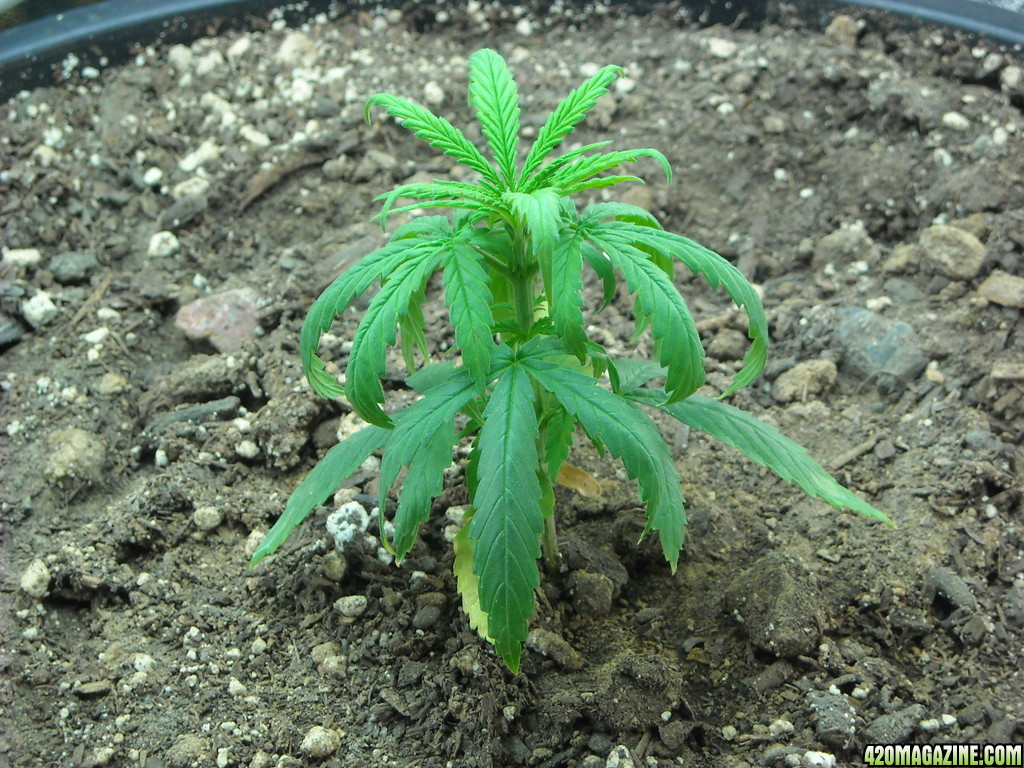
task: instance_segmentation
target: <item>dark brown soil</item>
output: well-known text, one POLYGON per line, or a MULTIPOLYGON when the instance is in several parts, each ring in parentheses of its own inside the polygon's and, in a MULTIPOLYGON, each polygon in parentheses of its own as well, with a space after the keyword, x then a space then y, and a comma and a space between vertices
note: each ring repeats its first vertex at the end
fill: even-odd
MULTIPOLYGON (((600 8, 532 17, 498 5, 440 14, 421 4, 406 11, 325 14, 297 30, 275 23, 169 50, 144 49, 132 65, 95 74, 72 67, 67 83, 21 95, 0 108, 0 328, 8 341, 0 359, 0 584, 0 763, 15 766, 527 766, 568 768, 857 764, 867 743, 1019 742, 1024 736, 1024 556, 1021 551, 1024 373, 1020 277, 1024 275, 1024 123, 1020 57, 942 29, 908 29, 871 16, 800 19, 775 5, 763 23, 709 27, 669 9, 636 16, 600 8), (774 340, 766 376, 731 399, 798 440, 839 479, 896 519, 896 531, 826 507, 713 441, 663 424, 683 476, 690 523, 684 556, 674 577, 652 542, 636 543, 644 516, 621 467, 579 443, 571 459, 603 482, 597 501, 558 489, 563 569, 545 579, 521 673, 514 678, 468 626, 454 589, 446 508, 466 503, 458 462, 413 555, 399 568, 378 558, 375 524, 345 545, 325 530, 326 516, 349 501, 370 509, 378 486, 371 466, 252 573, 247 559, 301 477, 351 423, 344 407, 317 399, 302 380, 297 333, 309 304, 339 270, 383 242, 373 197, 410 178, 445 176, 451 166, 388 121, 363 122, 363 101, 378 90, 423 100, 461 127, 467 125, 465 57, 484 44, 503 52, 520 80, 524 125, 536 129, 550 108, 595 65, 621 63, 630 78, 601 102, 573 140, 662 149, 677 172, 671 185, 643 163, 647 186, 617 187, 612 194, 654 211, 666 226, 720 251, 761 287, 774 340), (233 322, 256 330, 238 342, 190 340, 174 321, 181 306, 244 288, 233 322), (172 231, 179 248, 166 256, 150 254, 153 234, 172 231)), ((679 279, 709 348, 709 392, 720 391, 744 353, 742 315, 698 280, 679 279)), ((649 354, 649 340, 631 343, 630 297, 589 318, 595 339, 623 354, 649 354)), ((323 346, 342 369, 361 303, 323 346)), ((433 305, 430 344, 439 356, 454 342, 442 306, 433 305)), ((409 397, 396 356, 391 387, 396 403, 409 397)))

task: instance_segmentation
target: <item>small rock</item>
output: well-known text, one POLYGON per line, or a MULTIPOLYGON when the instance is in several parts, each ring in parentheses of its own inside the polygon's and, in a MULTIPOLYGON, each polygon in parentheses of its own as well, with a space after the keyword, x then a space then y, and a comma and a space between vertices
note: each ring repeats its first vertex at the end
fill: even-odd
POLYGON ((907 385, 921 374, 928 363, 928 359, 916 341, 917 335, 911 326, 903 322, 894 322, 862 307, 840 307, 835 325, 837 345, 841 351, 843 366, 859 377, 874 380, 880 391, 891 392, 907 385))
POLYGON ((356 618, 362 615, 366 610, 368 606, 368 601, 365 595, 350 595, 339 598, 334 604, 334 609, 343 616, 347 618, 356 618))
POLYGON ((47 458, 46 470, 48 479, 56 483, 96 483, 102 479, 104 466, 106 462, 106 445, 101 440, 85 430, 78 428, 69 428, 56 431, 49 436, 48 443, 51 452, 47 458))
POLYGON ((942 124, 946 127, 959 132, 967 132, 970 128, 970 122, 967 117, 960 113, 955 111, 950 111, 942 114, 942 124))
POLYGON ((148 256, 155 258, 166 258, 171 256, 177 252, 180 247, 180 243, 177 237, 172 232, 166 231, 160 231, 152 235, 149 241, 147 252, 148 256))
POLYGON ((525 642, 526 647, 532 650, 550 658, 563 667, 574 670, 582 667, 583 663, 579 653, 561 636, 549 630, 541 628, 535 628, 530 631, 525 642))
POLYGON ((122 375, 112 371, 107 371, 101 378, 97 388, 98 395, 110 396, 123 393, 128 388, 128 380, 122 375))
POLYGON ((324 576, 330 580, 335 582, 339 582, 343 580, 347 571, 347 561, 336 552, 330 552, 321 560, 321 566, 324 576))
POLYGON ((99 267, 98 259, 94 254, 86 252, 66 252, 56 256, 50 261, 49 268, 57 282, 67 285, 85 282, 99 267))
POLYGON ((223 515, 218 508, 211 506, 202 506, 195 509, 192 516, 193 522, 198 530, 205 531, 210 531, 216 529, 223 521, 223 515))
POLYGON ((236 454, 241 458, 251 460, 256 458, 259 456, 260 450, 258 444, 254 441, 250 439, 246 439, 239 442, 235 447, 236 454))
POLYGON ((710 55, 716 58, 725 59, 731 58, 736 53, 738 46, 736 42, 725 38, 710 37, 705 41, 710 55))
POLYGON ((1020 95, 1024 92, 1024 67, 1016 65, 1010 65, 1001 70, 1000 75, 1000 85, 1001 89, 1004 93, 1020 95))
POLYGON ((617 745, 610 752, 605 762, 605 768, 637 768, 637 763, 628 747, 624 745, 617 745))
POLYGON ((801 768, 835 768, 837 761, 835 756, 831 754, 817 751, 807 751, 801 756, 800 763, 801 768))
POLYGON ((808 569, 794 558, 777 553, 771 553, 760 558, 749 568, 735 578, 728 588, 726 595, 727 603, 742 622, 749 639, 755 646, 778 656, 796 656, 810 654, 817 648, 825 622, 825 608, 815 579, 808 569))
POLYGON ((246 340, 256 337, 258 328, 257 317, 256 294, 251 288, 229 290, 193 301, 179 310, 175 319, 175 325, 191 339, 208 341, 222 353, 236 352, 246 340))
POLYGON ((845 14, 839 14, 828 25, 825 30, 825 35, 841 45, 846 45, 852 47, 856 45, 858 36, 860 31, 860 27, 855 19, 845 14))
POLYGON ((416 612, 413 617, 412 622, 414 628, 424 630, 434 626, 441 616, 441 609, 436 605, 422 605, 416 612))
POLYGON ((41 250, 34 248, 27 248, 9 249, 3 248, 2 264, 5 265, 24 267, 36 266, 41 263, 42 257, 41 250))
POLYGON ((772 386, 772 396, 777 402, 784 403, 795 401, 806 401, 809 396, 816 396, 824 392, 834 384, 838 376, 837 366, 832 361, 825 359, 802 361, 780 375, 772 386))
POLYGON ((1003 306, 1019 308, 1024 307, 1024 278, 1013 275, 998 269, 992 272, 978 288, 979 295, 986 300, 1003 306))
POLYGON ((851 223, 842 223, 840 228, 824 236, 816 242, 812 263, 815 268, 820 269, 829 263, 840 268, 856 261, 876 262, 881 254, 878 246, 869 236, 862 221, 851 223))
POLYGON ((429 81, 424 87, 424 99, 426 103, 432 106, 440 106, 445 101, 445 93, 441 86, 436 81, 429 81))
POLYGON ((49 324, 58 315, 58 309, 47 292, 39 291, 33 297, 22 302, 20 307, 23 318, 35 329, 49 324))
POLYGON ((977 599, 965 581, 951 569, 947 567, 941 567, 930 570, 926 577, 927 584, 937 592, 947 598, 955 608, 966 612, 972 613, 978 609, 977 599))
POLYGON ((316 46, 308 36, 298 30, 288 30, 275 55, 278 61, 289 66, 309 66, 315 62, 316 56, 316 46))
POLYGON ((717 360, 724 361, 741 360, 746 353, 749 342, 745 334, 735 329, 727 328, 717 332, 707 346, 707 354, 717 360))
POLYGON ((89 755, 85 757, 81 764, 81 768, 97 768, 108 765, 116 754, 116 750, 111 747, 107 746, 97 748, 91 751, 89 755))
POLYGON ((573 605, 579 615, 590 616, 604 615, 611 611, 613 598, 615 591, 615 585, 609 577, 603 574, 590 572, 585 570, 576 570, 571 574, 568 585, 573 597, 573 605))
POLYGON ((204 758, 207 757, 208 745, 205 739, 195 734, 185 734, 178 737, 174 743, 165 751, 164 758, 168 765, 174 768, 189 768, 193 765, 201 764, 204 758))
POLYGON ((306 755, 315 759, 323 759, 337 751, 341 743, 339 735, 334 731, 318 726, 314 726, 307 733, 303 739, 300 749, 306 755))
POLYGON ((229 681, 228 688, 229 694, 233 697, 238 698, 244 696, 247 692, 247 687, 235 677, 231 677, 229 681))
POLYGON ((191 173, 217 159, 223 151, 223 147, 219 146, 216 142, 211 139, 206 139, 192 152, 187 155, 179 161, 179 166, 181 170, 187 173, 191 173))
POLYGON ((986 248, 976 236, 960 228, 946 225, 936 225, 927 228, 920 233, 919 244, 925 257, 929 260, 945 275, 953 279, 968 280, 976 277, 982 267, 986 254, 986 248))
POLYGON ((807 695, 807 700, 813 712, 816 736, 826 744, 839 747, 847 747, 855 732, 856 713, 853 707, 843 695, 820 691, 810 691, 807 695))
POLYGON ((897 744, 906 742, 913 734, 918 724, 925 713, 925 708, 919 704, 914 704, 899 711, 878 717, 865 728, 862 734, 863 740, 867 743, 897 744))
POLYGON ((12 317, 4 312, 0 312, 0 349, 15 344, 20 341, 25 334, 25 327, 12 317))
POLYGON ((42 598, 47 594, 51 581, 51 574, 43 559, 36 558, 29 565, 23 573, 20 580, 20 587, 25 593, 34 598, 42 598))

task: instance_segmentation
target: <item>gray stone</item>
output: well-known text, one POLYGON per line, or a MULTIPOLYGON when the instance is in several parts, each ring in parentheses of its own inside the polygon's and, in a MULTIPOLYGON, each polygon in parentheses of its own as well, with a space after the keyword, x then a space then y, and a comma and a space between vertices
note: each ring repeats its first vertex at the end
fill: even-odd
POLYGON ((578 669, 582 667, 582 659, 577 651, 561 636, 549 630, 541 628, 535 628, 530 631, 525 642, 526 647, 534 651, 550 658, 561 666, 570 669, 578 669))
POLYGON ((819 691, 809 691, 806 696, 813 713, 816 736, 824 743, 834 747, 847 747, 855 732, 856 713, 853 707, 842 694, 819 691))
POLYGON ((0 313, 0 348, 17 343, 24 335, 25 331, 23 326, 14 318, 4 313, 0 313))
POLYGON ((838 322, 836 328, 836 340, 843 357, 842 363, 851 373, 862 378, 874 378, 880 391, 889 392, 905 386, 920 375, 928 364, 928 359, 918 344, 916 331, 907 323, 893 321, 861 307, 841 307, 838 311, 838 322))
POLYGON ((727 590, 726 601, 736 617, 741 620, 748 637, 755 646, 778 656, 796 656, 810 654, 817 648, 826 620, 824 602, 813 574, 795 558, 777 553, 770 553, 760 558, 749 568, 735 578, 727 590))
POLYGON ((98 269, 99 265, 98 259, 94 254, 86 252, 72 252, 61 253, 50 260, 49 268, 56 281, 64 285, 83 283, 98 269))
POLYGON ((977 600, 970 588, 964 580, 948 567, 934 568, 926 575, 926 582, 929 588, 942 595, 957 609, 969 612, 977 611, 978 605, 977 600))
POLYGON ((873 743, 894 744, 906 742, 913 734, 917 724, 925 716, 925 708, 919 704, 914 704, 899 711, 878 717, 865 728, 862 735, 865 743, 873 743))
POLYGON ((946 225, 934 225, 921 232, 919 242, 923 254, 930 261, 945 275, 953 279, 968 280, 977 276, 983 264, 987 249, 976 236, 960 228, 946 225))

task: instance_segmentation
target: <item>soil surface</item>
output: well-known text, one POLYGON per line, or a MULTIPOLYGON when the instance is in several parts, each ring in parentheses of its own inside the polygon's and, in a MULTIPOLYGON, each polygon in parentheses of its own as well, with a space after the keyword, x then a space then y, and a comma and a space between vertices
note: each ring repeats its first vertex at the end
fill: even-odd
MULTIPOLYGON (((296 27, 274 19, 187 46, 141 49, 132 65, 99 72, 69 64, 66 83, 22 94, 0 108, 0 386, 0 649, 0 764, 16 766, 414 766, 566 768, 858 764, 867 743, 1020 742, 1024 735, 1024 566, 1021 495, 1024 460, 1024 80, 1021 57, 946 30, 897 27, 863 12, 800 15, 784 6, 725 27, 668 6, 641 16, 603 7, 533 16, 519 7, 446 5, 325 14, 296 27), (373 197, 404 181, 447 176, 452 165, 387 120, 363 121, 365 97, 381 90, 420 100, 465 127, 466 56, 483 44, 502 51, 519 79, 526 133, 597 65, 620 63, 628 72, 571 140, 662 149, 677 173, 669 186, 652 163, 638 167, 649 183, 610 191, 732 260, 761 288, 774 340, 765 376, 730 400, 780 427, 850 487, 895 518, 895 531, 811 499, 726 447, 663 422, 683 477, 690 523, 684 555, 673 577, 653 541, 636 544, 644 516, 622 467, 579 441, 570 460, 601 481, 600 499, 558 488, 562 568, 545 579, 520 675, 512 676, 466 623, 450 576, 452 519, 466 501, 460 451, 420 542, 401 568, 379 556, 373 460, 253 573, 247 559, 315 458, 355 425, 345 405, 316 398, 302 378, 297 333, 310 303, 339 271, 384 242, 373 197)), ((709 393, 721 392, 746 350, 743 315, 699 280, 678 276, 708 347, 709 393)), ((599 315, 600 285, 589 286, 590 333, 615 353, 649 355, 650 338, 632 341, 631 297, 622 293, 599 315)), ((366 304, 357 302, 321 348, 343 371, 353 330, 366 304)), ((438 358, 453 344, 443 305, 433 302, 429 345, 438 358)), ((395 355, 389 386, 395 404, 411 398, 395 355)))

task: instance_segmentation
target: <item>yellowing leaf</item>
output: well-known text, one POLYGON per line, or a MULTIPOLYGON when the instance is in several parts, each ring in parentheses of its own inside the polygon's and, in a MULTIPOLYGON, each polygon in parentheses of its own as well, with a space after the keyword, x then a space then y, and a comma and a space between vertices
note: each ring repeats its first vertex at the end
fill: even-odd
POLYGON ((557 482, 561 485, 575 491, 586 498, 602 498, 602 489, 599 481, 588 472, 571 464, 563 463, 559 468, 557 482))
POLYGON ((475 542, 468 536, 470 515, 467 516, 454 541, 455 560, 453 568, 458 591, 462 599, 462 607, 468 618, 470 627, 478 632, 481 637, 489 642, 493 642, 488 633, 488 616, 481 606, 480 601, 478 575, 472 571, 472 565, 475 542))

